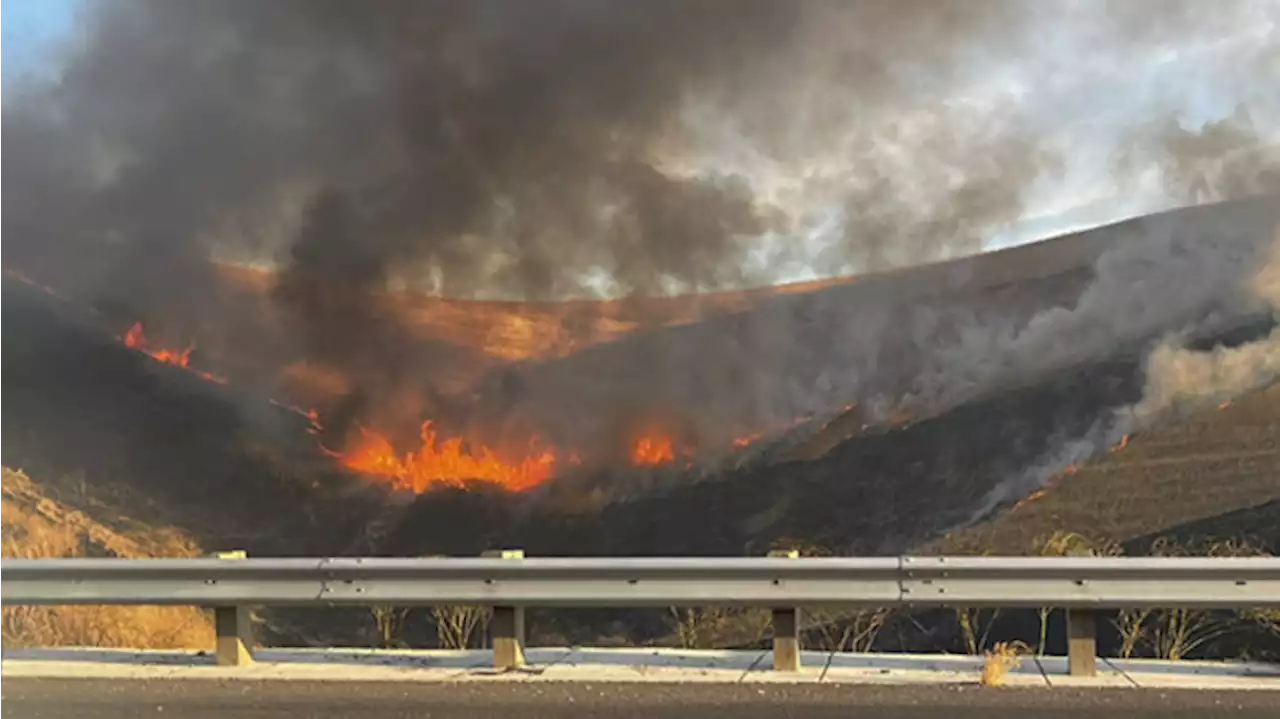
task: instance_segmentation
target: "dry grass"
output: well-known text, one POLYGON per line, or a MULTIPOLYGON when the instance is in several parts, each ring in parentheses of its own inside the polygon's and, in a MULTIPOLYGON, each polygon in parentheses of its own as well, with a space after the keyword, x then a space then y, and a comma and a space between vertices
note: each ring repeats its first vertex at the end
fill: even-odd
POLYGON ((1009 672, 1020 666, 1022 654, 1029 650, 1027 645, 1020 641, 1012 642, 998 642, 992 649, 985 652, 983 666, 979 681, 982 686, 1002 686, 1009 672))
MULTIPOLYGON (((45 495, 45 489, 22 473, 3 469, 3 498, 0 502, 0 556, 7 558, 186 556, 198 554, 198 546, 172 528, 153 529, 128 536, 112 530, 79 510, 45 495)), ((211 619, 199 609, 187 607, 121 607, 75 606, 44 607, 4 607, 1 633, 5 647, 49 646, 103 646, 162 649, 183 648, 207 649, 213 645, 214 638, 211 619)))

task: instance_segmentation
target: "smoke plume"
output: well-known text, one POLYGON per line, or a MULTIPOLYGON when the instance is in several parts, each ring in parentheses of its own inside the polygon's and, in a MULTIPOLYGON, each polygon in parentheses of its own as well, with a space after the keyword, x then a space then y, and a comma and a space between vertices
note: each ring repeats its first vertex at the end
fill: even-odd
MULTIPOLYGON (((1175 335, 1165 338, 1146 359, 1146 382, 1143 399, 1131 409, 1135 422, 1151 422, 1171 410, 1188 411, 1201 409, 1268 385, 1280 377, 1280 326, 1264 337, 1235 347, 1216 346, 1211 351, 1197 351, 1184 347, 1181 337, 1175 335)), ((1249 291, 1273 317, 1280 319, 1280 222, 1276 226, 1266 262, 1247 285, 1249 291)))
MULTIPOLYGON (((1078 58, 1055 24, 1026 3, 991 0, 781 3, 771 0, 627 1, 223 0, 195 3, 136 0, 93 5, 84 37, 52 82, 36 82, 5 97, 4 231, 10 240, 5 262, 60 288, 125 302, 139 316, 216 313, 210 259, 265 264, 279 271, 274 297, 300 350, 344 371, 363 390, 379 396, 433 372, 396 351, 401 329, 379 304, 376 291, 402 285, 454 297, 550 298, 664 294, 768 284, 804 265, 822 274, 894 267, 969 253, 1025 212, 1028 193, 1069 166, 1078 137, 1045 124, 1058 110, 1020 107, 1027 85, 1049 81, 1078 58)), ((587 410, 662 403, 695 407, 699 426, 732 419, 753 428, 882 397, 921 396, 937 407, 1018 377, 1097 353, 1112 344, 1200 321, 1217 306, 1225 280, 1248 256, 1229 249, 1209 259, 1189 240, 1163 245, 1158 237, 1130 261, 1116 248, 1076 306, 1064 306, 1060 288, 1003 308, 945 297, 912 307, 918 291, 877 283, 852 305, 844 294, 798 301, 654 341, 618 363, 596 354, 560 369, 531 368, 499 404, 532 415, 575 405, 587 410), (1173 260, 1151 274, 1148 256, 1163 252, 1173 260)), ((1275 137, 1249 115, 1188 130, 1172 110, 1132 128, 1118 172, 1137 178, 1155 164, 1178 199, 1219 199, 1276 189, 1275 137)), ((1204 44, 1274 11, 1242 3, 1208 13, 1203 2, 1133 2, 1064 8, 1059 25, 1082 29, 1071 42, 1100 47, 1099 76, 1174 43, 1204 44)), ((1233 79, 1275 66, 1266 54, 1241 58, 1233 79)))

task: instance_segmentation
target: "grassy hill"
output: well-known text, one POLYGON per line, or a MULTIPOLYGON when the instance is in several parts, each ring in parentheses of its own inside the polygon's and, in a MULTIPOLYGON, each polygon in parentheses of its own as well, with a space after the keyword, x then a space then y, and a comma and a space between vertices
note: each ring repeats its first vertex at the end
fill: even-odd
POLYGON ((1144 540, 1163 535, 1189 540, 1247 536, 1274 552, 1280 552, 1280 384, 1233 401, 1220 408, 1199 412, 1132 437, 1100 459, 1076 467, 1074 472, 1060 474, 1036 497, 1025 499, 1009 510, 929 544, 930 550, 946 553, 971 553, 982 551, 1005 554, 1031 553, 1036 541, 1055 531, 1072 531, 1129 545, 1140 552, 1144 540))
MULTIPOLYGON (((4 467, 0 493, 0 534, 3 540, 1 557, 10 558, 78 557, 182 557, 199 555, 197 543, 179 529, 135 518, 126 512, 127 498, 74 479, 44 484, 4 467)), ((208 649, 213 643, 212 619, 196 607, 109 607, 75 606, 71 607, 4 607, 3 612, 3 639, 5 647, 62 645, 208 649)))

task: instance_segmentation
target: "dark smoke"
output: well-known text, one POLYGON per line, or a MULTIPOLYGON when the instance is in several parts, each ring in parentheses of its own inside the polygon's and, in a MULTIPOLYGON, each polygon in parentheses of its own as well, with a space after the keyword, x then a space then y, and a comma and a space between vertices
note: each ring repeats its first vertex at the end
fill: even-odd
MULTIPOLYGON (((746 238, 774 228, 779 214, 755 198, 745 180, 721 173, 673 174, 657 156, 693 152, 680 128, 680 111, 692 100, 752 112, 757 138, 776 147, 793 112, 791 91, 811 71, 833 86, 832 98, 803 130, 816 140, 863 110, 847 106, 852 90, 869 110, 904 93, 894 65, 909 60, 945 78, 952 59, 968 46, 1010 31, 1022 14, 1017 5, 997 3, 776 3, 769 0, 629 3, 586 0, 374 3, 221 1, 193 5, 143 1, 96 6, 84 49, 72 55, 58 82, 15 93, 4 107, 4 133, 16 149, 4 169, 19 196, 5 201, 13 264, 67 276, 66 264, 81 265, 71 279, 98 289, 167 296, 212 255, 258 259, 271 252, 304 277, 315 274, 308 261, 338 267, 350 256, 359 269, 347 283, 378 287, 393 268, 450 297, 488 293, 545 299, 592 292, 583 276, 602 273, 611 294, 650 294, 768 282, 745 269, 746 238), (345 242, 326 241, 322 249, 284 249, 313 241, 315 220, 301 217, 338 194, 352 207, 345 242), (841 45, 841 28, 861 42, 841 45)), ((1000 196, 1001 211, 978 209, 970 224, 1016 215, 1030 157, 1021 136, 1005 151, 958 150, 939 132, 926 150, 949 158, 929 171, 950 176, 982 154, 978 189, 957 188, 957 206, 941 209, 943 228, 954 226, 978 196, 1000 196), (1010 177, 998 192, 986 188, 999 174, 1010 177)), ((877 199, 896 199, 882 185, 850 189, 859 216, 877 199)))
MULTIPOLYGON (((429 375, 432 367, 409 366, 394 342, 402 334, 371 293, 404 278, 446 295, 554 298, 599 292, 598 275, 609 293, 648 295, 768 283, 772 268, 758 275, 747 267, 745 239, 776 228, 780 215, 732 173, 680 174, 661 161, 693 151, 679 125, 689 100, 759 110, 759 134, 766 141, 789 113, 778 101, 806 65, 861 91, 866 103, 881 103, 899 93, 891 54, 928 49, 927 64, 941 70, 962 47, 1000 29, 1019 11, 995 4, 810 3, 800 6, 763 0, 604 2, 590 0, 445 2, 383 0, 379 2, 218 0, 196 4, 139 0, 94 6, 84 46, 72 54, 57 81, 24 88, 6 98, 2 126, 12 152, 4 166, 6 263, 99 303, 117 304, 123 318, 202 317, 218 311, 209 259, 272 260, 283 270, 275 296, 292 323, 303 353, 353 375, 373 402, 412 375, 429 375), (815 45, 836 43, 832 20, 876 44, 815 52, 815 45), (937 21, 915 21, 926 9, 937 21)), ((1016 204, 1016 184, 1003 193, 1016 204)))
MULTIPOLYGON (((305 353, 346 371, 373 400, 434 371, 399 354, 393 339, 403 334, 373 291, 403 281, 446 295, 557 298, 595 294, 651 295, 769 283, 787 266, 807 261, 824 273, 897 266, 974 251, 991 232, 1021 216, 1031 183, 1061 167, 1062 153, 1017 112, 952 106, 949 91, 990 72, 998 61, 1031 56, 1046 19, 1023 2, 680 0, 479 0, 475 1, 211 0, 198 3, 138 0, 94 5, 86 38, 53 83, 35 84, 5 98, 4 230, 10 249, 4 262, 60 287, 124 302, 137 315, 215 313, 209 259, 273 261, 281 271, 275 297, 305 353), (842 232, 816 257, 796 242, 753 270, 748 239, 798 224, 743 174, 683 161, 703 151, 686 122, 692 108, 735 119, 733 127, 772 159, 836 157, 851 170, 809 188, 833 196, 842 232)), ((992 327, 981 313, 937 321, 944 309, 901 310, 892 291, 857 312, 829 298, 763 312, 705 340, 648 351, 604 370, 608 382, 572 375, 545 383, 511 381, 527 395, 558 399, 612 387, 589 403, 631 405, 633 396, 698 404, 706 415, 775 422, 877 392, 875 377, 893 380, 884 393, 965 396, 957 387, 1001 376, 981 353, 1007 353, 1020 370, 1059 350, 1043 331, 1021 325, 1044 307, 1015 308, 992 327), (622 374, 634 365, 645 374, 682 378, 660 390, 622 374)), ((1233 196, 1273 187, 1274 154, 1253 126, 1239 122, 1189 132, 1163 121, 1134 131, 1131 174, 1152 160, 1172 169, 1178 197, 1233 196)), ((1133 3, 1100 6, 1106 41, 1138 53, 1205 26, 1203 3, 1133 3)), ((1113 317, 1112 305, 1089 306, 1088 317, 1113 317)))

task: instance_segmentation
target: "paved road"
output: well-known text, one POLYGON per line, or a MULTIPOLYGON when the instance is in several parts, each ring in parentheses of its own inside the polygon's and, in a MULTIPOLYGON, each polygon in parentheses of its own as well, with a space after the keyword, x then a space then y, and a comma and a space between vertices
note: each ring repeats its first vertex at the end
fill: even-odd
POLYGON ((947 686, 710 685, 706 684, 471 683, 467 684, 281 681, 24 679, 12 678, 4 685, 0 714, 5 718, 69 718, 178 717, 194 719, 258 719, 266 717, 323 717, 327 719, 369 719, 380 717, 447 719, 458 718, 583 719, 600 716, 641 719, 684 717, 703 719, 753 719, 765 717, 892 719, 991 719, 996 716, 1047 718, 1192 717, 1274 717, 1280 692, 1163 691, 1134 689, 993 689, 947 686))

